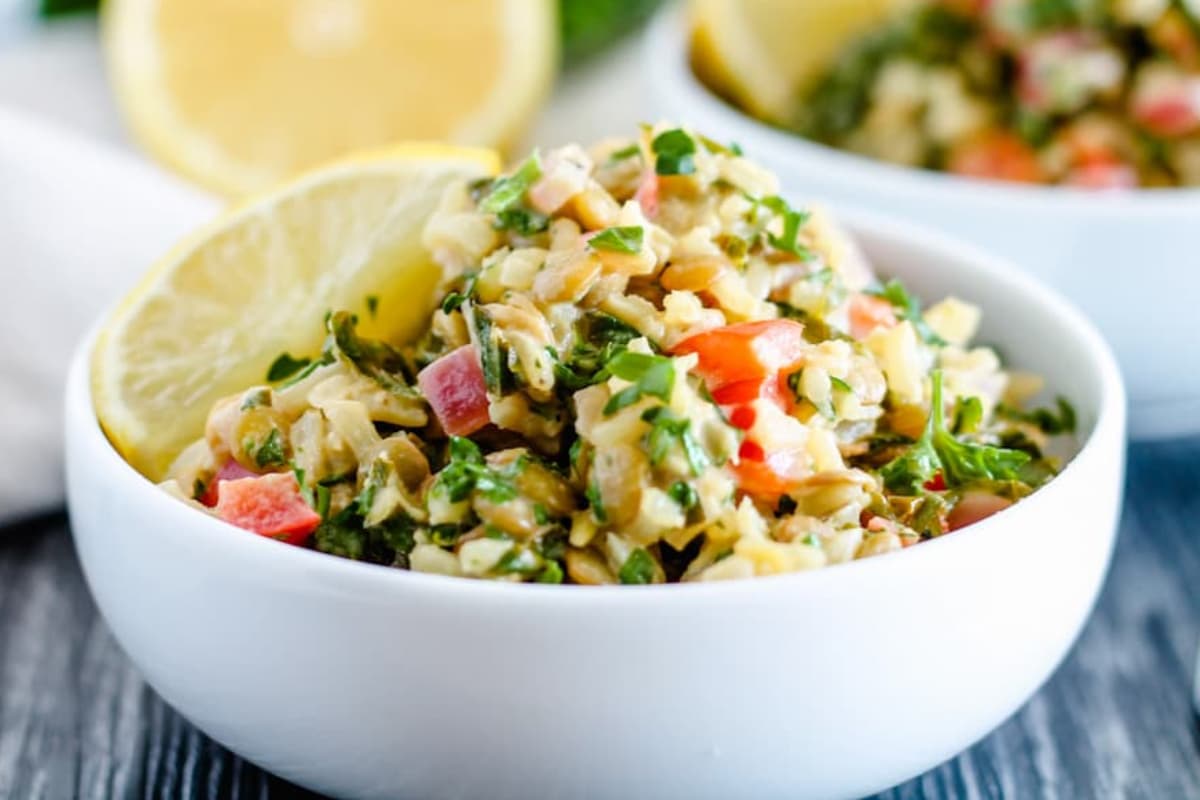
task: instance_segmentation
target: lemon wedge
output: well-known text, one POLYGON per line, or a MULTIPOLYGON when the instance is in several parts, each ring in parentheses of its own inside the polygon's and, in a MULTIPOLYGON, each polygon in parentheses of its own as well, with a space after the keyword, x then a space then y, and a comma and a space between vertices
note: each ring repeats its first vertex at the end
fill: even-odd
POLYGON ((441 272, 420 243, 422 227, 451 181, 496 174, 501 159, 492 151, 441 145, 409 144, 324 167, 237 208, 184 241, 159 261, 117 308, 101 330, 93 355, 91 381, 97 417, 113 444, 134 467, 158 481, 179 451, 202 433, 207 411, 218 398, 263 381, 272 361, 285 351, 297 356, 316 354, 323 341, 322 321, 328 310, 346 309, 359 313, 363 332, 400 341, 417 333, 425 322, 441 272))
POLYGON ((516 143, 551 87, 557 60, 556 12, 553 0, 456 0, 450 3, 370 0, 109 0, 102 8, 105 49, 113 87, 133 134, 154 157, 200 184, 232 197, 260 190, 345 153, 401 141, 431 140, 502 148, 516 143))
POLYGON ((757 116, 776 121, 786 116, 798 90, 821 70, 827 67, 853 38, 875 26, 896 10, 912 5, 916 0, 692 0, 689 8, 692 33, 692 59, 694 69, 707 84, 757 116))

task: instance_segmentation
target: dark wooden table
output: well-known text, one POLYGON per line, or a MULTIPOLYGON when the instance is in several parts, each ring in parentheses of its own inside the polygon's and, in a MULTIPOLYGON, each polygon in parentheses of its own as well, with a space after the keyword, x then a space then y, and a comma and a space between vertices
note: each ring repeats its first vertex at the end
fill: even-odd
MULTIPOLYGON (((1126 507, 1113 568, 1095 616, 1060 671, 1019 713, 974 748, 913 781, 884 794, 885 798, 1200 798, 1200 726, 1189 701, 1200 636, 1200 438, 1182 442, 1135 446, 1131 451, 1126 507)), ((0 798, 244 798, 315 797, 232 755, 183 720, 148 688, 116 645, 92 603, 76 562, 64 515, 57 514, 13 527, 0 535, 0 798)))

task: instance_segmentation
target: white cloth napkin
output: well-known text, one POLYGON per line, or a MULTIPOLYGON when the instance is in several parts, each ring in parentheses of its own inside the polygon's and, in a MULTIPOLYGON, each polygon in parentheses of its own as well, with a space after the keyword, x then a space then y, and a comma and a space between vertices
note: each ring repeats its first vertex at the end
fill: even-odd
POLYGON ((156 258, 183 234, 211 217, 219 207, 218 201, 129 156, 18 113, 0 108, 0 517, 0 524, 61 504, 63 495, 61 399, 66 368, 72 349, 105 308, 118 298, 156 258))

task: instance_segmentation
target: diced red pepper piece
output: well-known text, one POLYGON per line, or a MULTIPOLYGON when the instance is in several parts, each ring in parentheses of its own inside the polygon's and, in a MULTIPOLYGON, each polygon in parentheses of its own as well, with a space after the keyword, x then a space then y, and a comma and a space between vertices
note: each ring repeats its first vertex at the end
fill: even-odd
POLYGON ((218 485, 217 515, 222 519, 241 528, 294 545, 303 545, 321 521, 321 517, 309 505, 300 494, 300 488, 294 475, 290 473, 271 473, 260 476, 221 481, 218 485))
POLYGON ((1043 183, 1046 179, 1035 151, 1014 133, 1002 131, 992 131, 963 143, 954 148, 949 157, 948 166, 949 172, 968 177, 1030 183, 1043 183))
POLYGON ((950 531, 955 531, 984 519, 1013 505, 1013 500, 985 492, 978 491, 966 492, 947 515, 947 523, 950 531))
POLYGON ((710 330, 689 337, 678 344, 673 351, 677 355, 696 353, 699 357, 698 372, 704 377, 712 390, 737 382, 759 380, 780 373, 789 373, 802 365, 806 345, 803 336, 803 325, 795 320, 777 319, 762 321, 739 323, 710 330))
POLYGON ((885 299, 862 293, 856 293, 850 297, 848 312, 851 335, 857 340, 864 339, 879 327, 889 328, 895 326, 898 322, 893 305, 885 299))
POLYGON ((486 384, 476 349, 468 344, 446 354, 423 369, 418 375, 418 386, 446 433, 457 436, 467 436, 489 424, 486 384))
POLYGON ((923 485, 926 490, 938 492, 943 491, 947 488, 944 477, 942 472, 939 471, 929 480, 923 485))
POLYGON ((769 400, 787 411, 792 405, 791 392, 786 384, 787 376, 773 374, 758 379, 725 384, 710 391, 714 402, 722 406, 734 406, 747 404, 759 399, 769 400))
POLYGON ((257 474, 247 469, 234 459, 230 457, 209 482, 203 495, 199 500, 205 506, 211 507, 216 506, 220 481, 235 480, 248 477, 253 477, 257 474))
POLYGON ((753 407, 749 405, 742 405, 734 408, 729 415, 729 421, 732 426, 744 430, 750 430, 753 426, 757 418, 757 413, 753 407))

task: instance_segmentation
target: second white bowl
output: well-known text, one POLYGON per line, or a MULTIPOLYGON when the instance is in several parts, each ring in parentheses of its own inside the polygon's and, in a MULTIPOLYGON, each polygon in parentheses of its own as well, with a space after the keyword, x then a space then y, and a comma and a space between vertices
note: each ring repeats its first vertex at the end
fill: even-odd
POLYGON ((792 193, 899 214, 961 236, 1006 257, 1066 294, 1088 313, 1115 348, 1130 391, 1132 436, 1150 438, 1200 433, 1200 369, 1195 369, 1200 341, 1200 189, 1146 190, 1104 194, 1060 187, 1032 187, 986 182, 897 166, 838 151, 764 124, 721 101, 696 79, 688 64, 688 33, 681 13, 671 11, 660 15, 646 36, 644 59, 656 112, 719 138, 735 140, 753 157, 775 170, 792 193))

